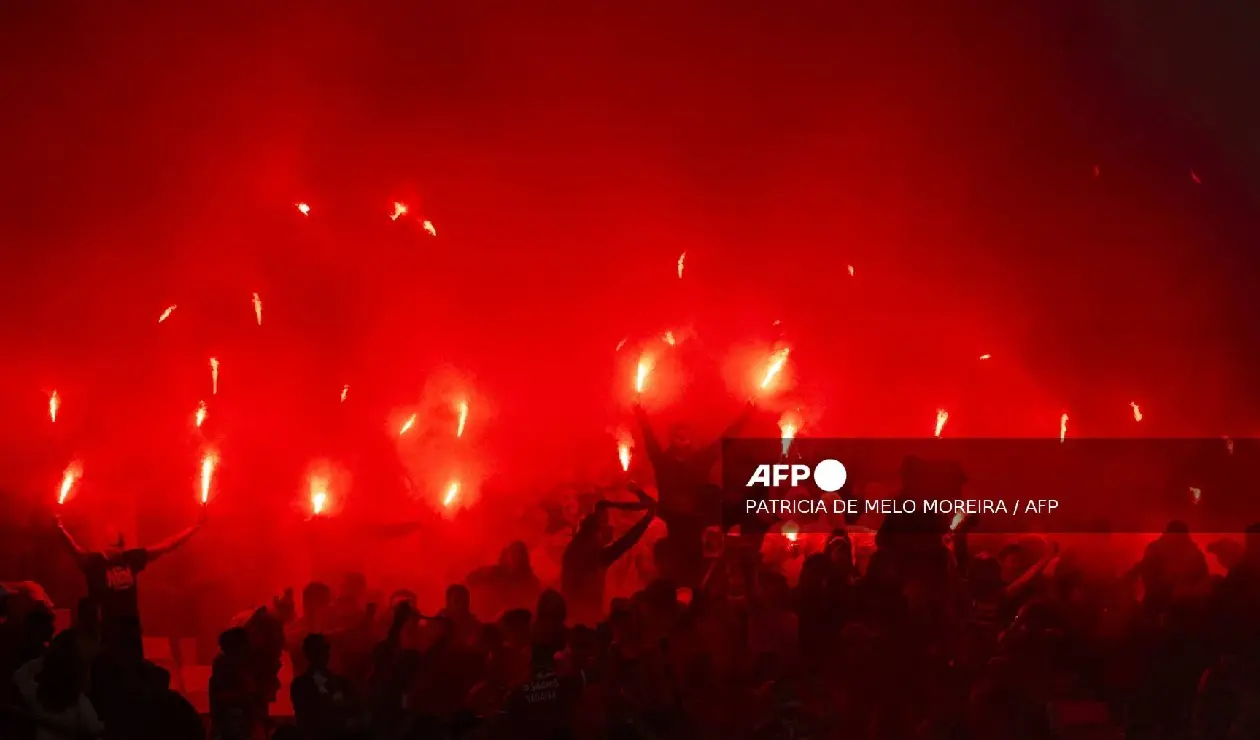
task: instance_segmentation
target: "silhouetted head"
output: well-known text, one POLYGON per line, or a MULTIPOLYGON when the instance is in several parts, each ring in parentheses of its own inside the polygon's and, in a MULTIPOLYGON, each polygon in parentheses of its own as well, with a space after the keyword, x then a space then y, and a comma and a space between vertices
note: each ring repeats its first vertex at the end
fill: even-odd
POLYGON ((103 549, 107 555, 116 554, 126 550, 128 545, 125 534, 122 529, 113 523, 108 523, 105 527, 103 549))
POLYGON ((303 640, 302 649, 303 655, 313 669, 326 669, 330 661, 331 653, 329 642, 321 633, 311 633, 303 640))
POLYGON ((686 425, 680 424, 673 424, 669 430, 669 436, 668 451, 676 457, 684 457, 690 454, 693 448, 692 437, 690 429, 686 425))
POLYGON ((248 631, 242 627, 236 627, 222 632, 217 640, 221 651, 224 656, 235 658, 241 658, 248 655, 250 648, 250 637, 248 631))
POLYGON ((333 600, 331 587, 321 582, 311 582, 304 587, 301 598, 303 615, 310 616, 328 607, 333 600))
POLYGON ((536 612, 538 621, 553 624, 563 624, 567 617, 567 605, 563 596, 553 589, 546 589, 540 594, 537 604, 536 612))
POLYGON ((602 545, 610 544, 615 536, 609 521, 607 510, 601 507, 596 509, 580 521, 578 530, 580 535, 593 537, 602 545))
POLYGON ((1189 526, 1184 522, 1177 520, 1172 520, 1167 525, 1165 529, 1165 534, 1172 535, 1188 535, 1190 531, 1189 526))
POLYGON ((445 598, 445 609, 447 613, 453 616, 458 616, 470 613, 470 592, 468 588, 461 584, 453 584, 446 589, 445 598))
POLYGON ((500 558, 500 565, 510 573, 523 573, 531 571, 531 566, 528 548, 523 541, 514 541, 502 550, 500 558))

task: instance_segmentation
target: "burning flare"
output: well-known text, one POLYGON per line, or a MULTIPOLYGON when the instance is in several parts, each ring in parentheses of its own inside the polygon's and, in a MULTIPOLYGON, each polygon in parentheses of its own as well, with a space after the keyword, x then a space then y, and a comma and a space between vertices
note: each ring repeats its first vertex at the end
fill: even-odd
POLYGON ((1189 487, 1189 491, 1192 497, 1193 502, 1196 504, 1200 503, 1202 495, 1201 489, 1197 487, 1189 487))
POLYGON ((444 497, 443 502, 443 507, 449 507, 457 500, 460 486, 458 482, 452 482, 449 487, 444 497))
POLYGON ((262 304, 258 293, 254 292, 252 297, 254 310, 257 323, 261 327, 262 321, 262 304))
POLYGON ((682 279, 684 270, 686 253, 685 250, 680 256, 677 262, 677 270, 678 278, 682 279))
POLYGON ((327 480, 322 476, 316 475, 312 475, 310 479, 310 502, 313 515, 318 516, 322 514, 325 510, 328 498, 327 493, 327 480))
POLYGON ((437 233, 434 226, 431 221, 427 220, 423 220, 422 226, 427 233, 431 236, 436 237, 437 233))
POLYGON ((676 340, 674 335, 672 331, 666 331, 663 336, 663 341, 667 344, 671 346, 676 346, 676 340))
POLYGON ((1069 418, 1068 414, 1065 412, 1061 414, 1060 421, 1060 433, 1059 437, 1062 444, 1065 440, 1069 418))
POLYGON ((641 394, 645 387, 647 379, 653 367, 653 361, 648 355, 644 354, 639 360, 636 373, 635 386, 636 394, 641 394))
POLYGON ((219 372, 219 361, 215 358, 211 357, 209 361, 212 373, 212 395, 217 395, 217 391, 219 372))
POLYGON ((770 364, 760 385, 761 390, 766 390, 779 374, 787 361, 789 354, 789 348, 785 348, 779 350, 772 355, 770 364))
POLYGON ((936 413, 936 417, 934 435, 936 438, 940 437, 944 427, 946 425, 949 415, 945 409, 939 408, 936 413))
POLYGON ((467 401, 460 401, 457 406, 458 415, 457 438, 460 438, 464 432, 468 415, 469 407, 467 401))
POLYGON ((965 519, 966 517, 966 510, 961 509, 956 512, 949 526, 950 531, 956 531, 965 519))
POLYGON ((618 458, 623 472, 628 472, 631 459, 631 453, 633 449, 633 438, 624 430, 620 430, 618 434, 618 458))
POLYGON ((848 274, 851 278, 855 276, 855 271, 854 266, 851 264, 847 266, 847 270, 848 274))
POLYGON ((195 416, 195 423, 198 428, 200 428, 205 420, 207 415, 207 408, 204 401, 200 401, 195 416))
POLYGON ((404 423, 400 429, 399 434, 401 436, 406 434, 413 427, 416 420, 416 414, 413 413, 404 423))
POLYGON ((82 476, 82 469, 80 464, 76 461, 71 463, 64 472, 59 491, 58 504, 64 504, 75 483, 82 476))
POLYGON ((793 543, 797 541, 799 533, 799 525, 793 521, 787 521, 781 526, 781 531, 788 541, 793 543))
POLYGON ((991 359, 992 355, 988 353, 987 353, 980 355, 979 360, 986 360, 991 359))
POLYGON ((159 324, 163 322, 176 310, 177 306, 173 304, 165 309, 160 315, 158 319, 159 324))
POLYGON ((1143 420, 1143 415, 1138 404, 1135 402, 1131 402, 1130 405, 1132 409, 1133 416, 1135 421, 1139 422, 1143 420))
POLYGON ((51 394, 49 400, 49 413, 52 424, 56 422, 57 413, 60 407, 60 398, 58 392, 54 390, 51 394))
POLYGON ((343 403, 345 402, 348 392, 349 386, 348 384, 344 385, 340 395, 340 402, 343 403))
POLYGON ((407 213, 407 206, 400 202, 394 202, 393 207, 393 212, 390 217, 391 219, 395 221, 401 216, 407 213))
POLYGON ((789 412, 784 414, 778 423, 781 432, 782 450, 783 458, 787 457, 790 447, 799 429, 800 425, 799 419, 794 415, 789 412))
POLYGON ((303 216, 308 216, 310 211, 309 205, 304 202, 300 202, 295 205, 297 209, 303 216))
POLYGON ((214 472, 218 459, 216 454, 212 452, 206 452, 203 457, 200 470, 201 503, 204 505, 208 502, 209 495, 214 472))

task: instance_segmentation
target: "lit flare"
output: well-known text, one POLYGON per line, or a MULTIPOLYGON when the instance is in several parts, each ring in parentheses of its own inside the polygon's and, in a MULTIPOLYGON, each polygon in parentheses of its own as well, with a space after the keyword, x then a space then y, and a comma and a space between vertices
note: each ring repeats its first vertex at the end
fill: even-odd
POLYGON ((467 401, 460 401, 457 408, 458 412, 457 438, 461 438, 464 432, 468 416, 469 408, 467 401))
POLYGON ((208 501, 214 472, 218 462, 218 458, 216 454, 212 452, 208 452, 204 454, 201 464, 200 473, 201 502, 204 506, 208 501))
POLYGON ((937 410, 936 415, 934 434, 936 438, 940 437, 949 417, 947 410, 941 408, 937 410))
POLYGON ((217 391, 219 374, 219 361, 215 358, 211 357, 209 361, 212 375, 212 395, 217 395, 217 391))
POLYGON ((782 452, 783 457, 786 458, 792 443, 800 427, 799 419, 794 415, 789 413, 785 413, 778 423, 781 432, 782 452))
POLYGON ((789 348, 785 348, 779 350, 772 355, 770 364, 766 372, 760 385, 761 390, 767 389, 779 374, 786 363, 789 355, 789 348))
POLYGON ((328 498, 327 489, 328 487, 326 478, 320 475, 312 475, 310 478, 310 502, 313 515, 318 516, 322 514, 326 509, 328 498))
POLYGON ((1130 404, 1135 422, 1141 422, 1143 418, 1143 415, 1138 404, 1135 402, 1131 402, 1130 404))
POLYGON ((437 233, 435 228, 431 221, 427 220, 423 220, 422 226, 427 233, 431 236, 436 237, 437 233))
POLYGON ((390 219, 396 221, 401 216, 406 214, 408 209, 406 205, 400 202, 394 202, 393 207, 393 212, 390 217, 390 219))
POLYGON ((207 415, 207 408, 205 402, 201 401, 195 414, 195 423, 198 428, 200 428, 205 420, 207 415))
POLYGON ((75 484, 82 474, 82 470, 81 465, 77 462, 73 462, 65 469, 59 491, 58 504, 64 504, 68 496, 75 484))
POLYGON ((678 278, 682 279, 684 271, 685 264, 686 252, 684 251, 678 259, 677 264, 677 270, 678 278))
POLYGON ((340 395, 340 402, 344 403, 347 397, 349 386, 348 384, 344 385, 340 395))
POLYGON ((177 306, 173 304, 167 307, 160 315, 158 319, 159 324, 165 321, 176 310, 177 306))
POLYGON ((413 413, 404 423, 400 429, 399 434, 400 436, 405 435, 408 431, 412 429, 416 420, 416 414, 413 413))
POLYGON ((51 394, 49 400, 49 412, 51 423, 56 423, 57 414, 60 407, 60 398, 58 392, 54 390, 51 394))
POLYGON ((444 497, 443 502, 443 507, 449 507, 457 500, 460 487, 458 482, 452 482, 449 487, 444 497))
POLYGON ((304 202, 300 202, 295 205, 297 209, 303 216, 309 216, 310 208, 308 204, 304 202))
POLYGON ((633 441, 631 436, 623 430, 618 433, 618 458, 623 472, 628 472, 631 460, 631 455, 633 448, 633 441))
POLYGON ((645 354, 639 360, 636 373, 635 386, 635 392, 640 395, 646 386, 647 379, 653 367, 653 363, 652 358, 645 354))
POLYGON ((1068 414, 1065 412, 1061 414, 1060 421, 1060 432, 1059 437, 1061 444, 1065 440, 1069 418, 1068 414))
POLYGON ((257 323, 260 327, 262 323, 262 303, 258 293, 254 292, 252 296, 253 305, 257 323))

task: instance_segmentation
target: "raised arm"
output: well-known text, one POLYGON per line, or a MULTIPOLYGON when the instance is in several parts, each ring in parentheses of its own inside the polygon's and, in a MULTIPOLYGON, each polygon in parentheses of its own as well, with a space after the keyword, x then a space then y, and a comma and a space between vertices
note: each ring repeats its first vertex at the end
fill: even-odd
POLYGON ((58 531, 61 539, 64 544, 78 560, 84 557, 87 553, 74 539, 58 515, 55 520, 58 531))
POLYGON ((1059 554, 1059 547, 1057 543, 1052 543, 1044 556, 1012 582, 1005 587, 1004 592, 1007 596, 1015 596, 1024 590, 1032 582, 1034 578, 1041 574, 1059 554))
POLYGON ((633 547, 643 536, 654 518, 654 510, 649 507, 643 517, 623 535, 614 542, 601 550, 600 556, 603 567, 609 567, 633 547))
POLYGON ((640 428, 647 454, 655 467, 658 460, 663 457, 663 449, 653 431, 649 420, 640 403, 636 401, 633 407, 633 411, 640 428))
POLYGON ((725 439, 737 436, 749 422, 756 410, 755 401, 750 399, 742 411, 736 418, 723 432, 720 436, 701 451, 700 457, 711 464, 716 463, 721 454, 722 444, 725 439))
POLYGON ((206 520, 206 515, 204 509, 197 523, 181 532, 160 542, 153 546, 145 548, 147 559, 151 561, 175 550, 191 539, 204 524, 206 520))

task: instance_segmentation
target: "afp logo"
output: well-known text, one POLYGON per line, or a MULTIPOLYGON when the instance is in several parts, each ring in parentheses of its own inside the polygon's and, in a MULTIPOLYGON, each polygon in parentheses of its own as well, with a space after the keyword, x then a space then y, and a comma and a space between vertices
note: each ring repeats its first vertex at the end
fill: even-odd
POLYGON ((745 487, 778 487, 785 484, 795 487, 812 478, 815 485, 824 492, 833 493, 842 489, 847 481, 847 471, 843 463, 834 459, 825 459, 816 464, 811 471, 810 466, 802 464, 764 464, 758 465, 745 487))

